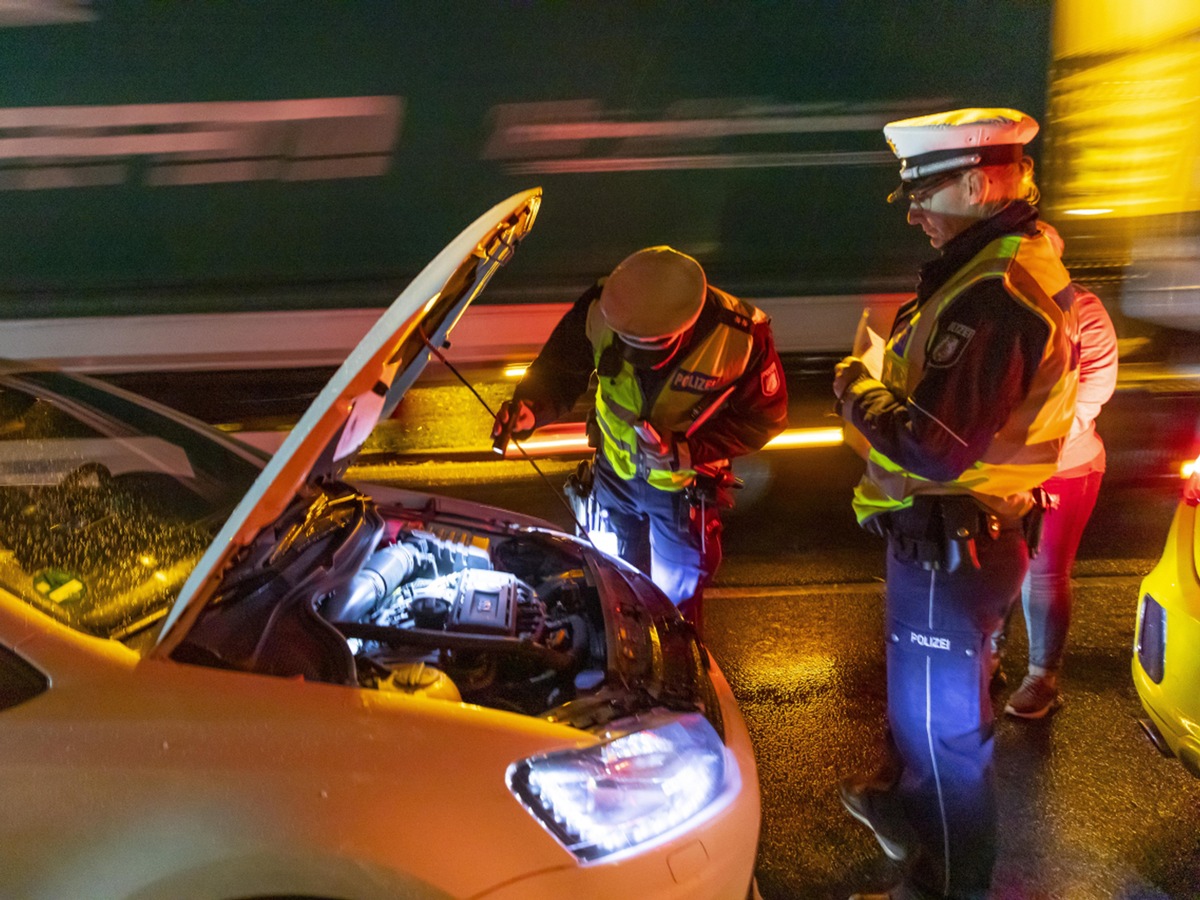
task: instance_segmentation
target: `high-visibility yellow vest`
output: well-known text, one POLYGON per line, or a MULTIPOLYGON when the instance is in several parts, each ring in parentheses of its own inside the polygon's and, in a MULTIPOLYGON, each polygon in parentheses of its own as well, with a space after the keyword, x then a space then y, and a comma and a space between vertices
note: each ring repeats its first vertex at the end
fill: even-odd
MULTIPOLYGON (((721 402, 747 368, 753 346, 752 325, 767 321, 766 313, 712 286, 708 288, 709 302, 715 301, 722 309, 716 326, 675 362, 656 397, 644 398, 633 366, 622 358, 620 369, 612 378, 599 374, 595 400, 596 420, 603 434, 601 450, 614 472, 623 480, 632 480, 639 474, 638 443, 635 424, 648 421, 659 435, 682 434, 714 404, 721 402)), ((617 338, 600 313, 598 301, 589 308, 586 330, 598 369, 601 355, 617 338)), ((666 491, 680 491, 694 480, 697 471, 642 468, 650 485, 666 491)))
POLYGON ((869 453, 866 472, 856 489, 853 504, 859 523, 878 513, 908 507, 919 493, 970 493, 987 506, 1004 515, 1024 515, 1033 505, 1032 490, 1055 473, 1059 453, 1072 424, 1078 381, 1078 321, 1073 304, 1064 310, 1054 298, 1068 289, 1070 277, 1044 233, 1033 237, 1009 234, 990 243, 934 293, 891 338, 885 351, 882 381, 900 397, 909 397, 924 374, 928 344, 939 316, 963 291, 985 279, 1002 279, 1009 294, 1040 317, 1049 327, 1049 337, 1027 396, 996 433, 982 457, 951 482, 933 482, 907 471, 873 447, 869 453))

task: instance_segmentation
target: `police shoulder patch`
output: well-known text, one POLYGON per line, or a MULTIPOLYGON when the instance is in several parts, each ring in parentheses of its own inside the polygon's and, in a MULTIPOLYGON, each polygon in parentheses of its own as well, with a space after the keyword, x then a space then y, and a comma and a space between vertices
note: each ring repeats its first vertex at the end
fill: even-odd
POLYGON ((928 355, 929 365, 937 367, 948 367, 954 365, 961 356, 965 348, 976 333, 975 329, 958 322, 951 322, 940 328, 934 339, 933 343, 928 355))

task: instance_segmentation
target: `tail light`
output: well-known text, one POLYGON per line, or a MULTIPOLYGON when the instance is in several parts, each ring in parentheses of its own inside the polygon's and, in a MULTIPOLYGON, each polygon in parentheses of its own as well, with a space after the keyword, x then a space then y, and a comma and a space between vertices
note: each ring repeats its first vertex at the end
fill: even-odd
POLYGON ((1182 474, 1187 480, 1183 493, 1183 501, 1190 505, 1195 506, 1200 502, 1200 456, 1183 467, 1182 474))

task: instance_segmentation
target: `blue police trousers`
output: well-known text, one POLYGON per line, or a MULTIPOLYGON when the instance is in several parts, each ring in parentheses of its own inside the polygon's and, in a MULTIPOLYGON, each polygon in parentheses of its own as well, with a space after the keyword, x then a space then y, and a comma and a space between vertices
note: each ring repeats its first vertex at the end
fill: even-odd
POLYGON ((989 888, 995 856, 997 818, 993 766, 993 718, 988 686, 991 636, 1001 624, 1018 594, 1028 563, 1028 553, 1020 525, 1003 529, 995 540, 985 534, 976 539, 980 568, 966 564, 953 573, 898 559, 895 542, 889 538, 886 596, 888 718, 900 776, 893 789, 918 845, 910 860, 905 882, 919 892, 937 897, 982 898, 989 888))
POLYGON ((711 580, 722 558, 721 523, 716 504, 708 504, 704 509, 694 506, 682 491, 665 491, 651 486, 643 479, 624 480, 614 473, 601 454, 597 454, 594 470, 595 499, 607 513, 609 522, 618 539, 618 554, 627 562, 649 575, 701 634, 703 621, 702 608, 703 589, 711 580))

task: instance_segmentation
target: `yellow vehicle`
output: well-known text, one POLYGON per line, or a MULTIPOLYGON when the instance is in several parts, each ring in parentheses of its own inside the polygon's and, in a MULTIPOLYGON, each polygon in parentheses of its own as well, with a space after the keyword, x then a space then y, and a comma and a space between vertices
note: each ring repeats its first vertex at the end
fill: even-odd
POLYGON ((1162 752, 1176 756, 1190 773, 1200 778, 1200 597, 1200 459, 1196 461, 1175 514, 1161 559, 1141 584, 1132 670, 1135 684, 1148 718, 1141 723, 1162 752))

